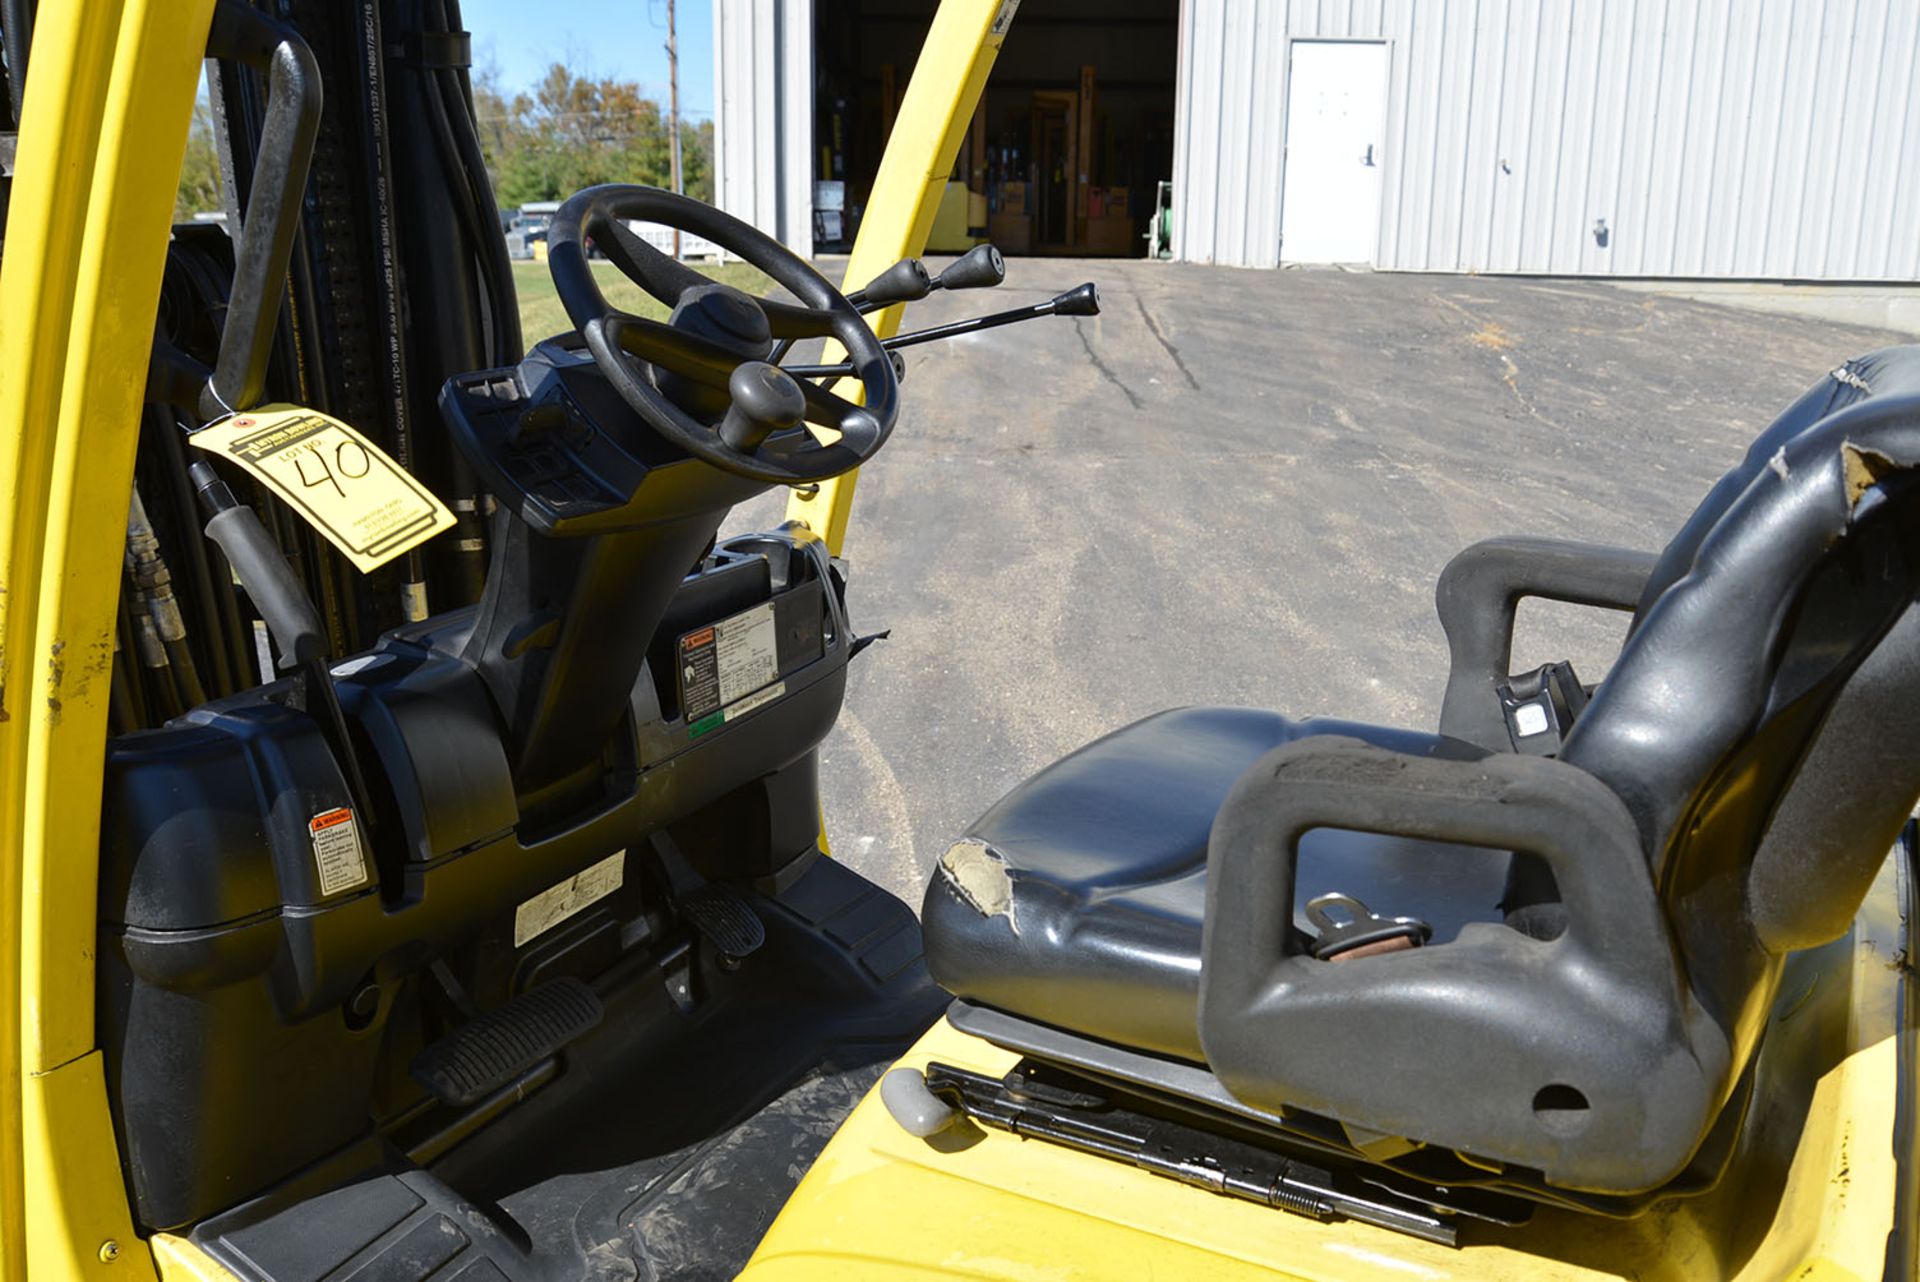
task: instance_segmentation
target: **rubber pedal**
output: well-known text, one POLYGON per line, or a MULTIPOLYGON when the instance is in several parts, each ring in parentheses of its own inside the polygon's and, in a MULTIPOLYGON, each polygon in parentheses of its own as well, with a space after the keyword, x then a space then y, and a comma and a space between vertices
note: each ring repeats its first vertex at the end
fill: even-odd
POLYGON ((725 956, 737 959, 746 957, 763 945, 766 935, 764 923, 749 905, 737 896, 717 887, 706 884, 678 898, 677 907, 690 924, 725 956))
POLYGON ((582 980, 569 976, 542 983, 502 1006, 483 1013, 417 1054, 410 1068, 411 1076, 443 1103, 454 1106, 470 1106, 512 1082, 516 1077, 599 1025, 605 1016, 600 997, 582 980))

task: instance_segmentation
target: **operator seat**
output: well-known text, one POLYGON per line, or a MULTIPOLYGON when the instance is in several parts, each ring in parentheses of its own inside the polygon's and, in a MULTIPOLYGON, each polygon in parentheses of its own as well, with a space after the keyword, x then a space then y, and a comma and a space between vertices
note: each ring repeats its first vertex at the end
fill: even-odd
POLYGON ((1453 660, 1438 734, 1219 707, 1165 711, 1085 747, 1019 786, 971 827, 940 862, 923 904, 927 956, 934 978, 955 995, 1086 1039, 1206 1067, 1234 1098, 1255 1111, 1301 1110, 1527 1172, 1558 1188, 1624 1196, 1660 1187, 1685 1168, 1744 1071, 1764 1027, 1785 954, 1843 934, 1920 794, 1920 473, 1920 347, 1895 347, 1849 362, 1815 385, 1763 433, 1659 556, 1547 540, 1493 539, 1463 551, 1441 575, 1436 599, 1453 660), (1508 683, 1514 607, 1528 595, 1632 612, 1631 628, 1611 672, 1548 755, 1520 752, 1499 692, 1508 683), (1342 927, 1309 904, 1330 891, 1431 928, 1431 942, 1322 961, 1314 951, 1342 927))

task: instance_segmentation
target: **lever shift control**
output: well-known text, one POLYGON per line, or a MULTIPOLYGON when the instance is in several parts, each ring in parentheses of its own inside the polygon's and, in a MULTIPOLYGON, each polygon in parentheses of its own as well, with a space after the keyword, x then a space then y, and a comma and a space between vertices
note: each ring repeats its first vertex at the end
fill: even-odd
POLYGON ((719 426, 720 437, 731 447, 745 451, 756 449, 773 432, 796 426, 802 421, 806 407, 805 397, 795 378, 775 365, 762 361, 748 361, 737 367, 729 378, 730 406, 719 426))

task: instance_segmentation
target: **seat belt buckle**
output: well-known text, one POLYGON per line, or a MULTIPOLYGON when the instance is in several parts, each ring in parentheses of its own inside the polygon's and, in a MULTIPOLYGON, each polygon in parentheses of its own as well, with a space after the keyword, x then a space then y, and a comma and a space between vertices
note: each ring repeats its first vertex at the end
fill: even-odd
POLYGON ((1332 892, 1316 896, 1305 904, 1305 914, 1317 932, 1310 951, 1318 961, 1339 961, 1420 947, 1432 937, 1432 926, 1418 918, 1378 915, 1356 898, 1342 893, 1332 892))
POLYGON ((1511 678, 1496 689, 1514 752, 1549 757, 1556 757, 1579 714, 1585 709, 1589 696, 1569 661, 1559 661, 1511 678))

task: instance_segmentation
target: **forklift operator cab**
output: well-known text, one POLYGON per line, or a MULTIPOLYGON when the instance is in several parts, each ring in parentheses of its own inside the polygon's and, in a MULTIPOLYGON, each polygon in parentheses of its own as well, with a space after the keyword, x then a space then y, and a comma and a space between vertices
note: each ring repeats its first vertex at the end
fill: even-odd
MULTIPOLYGON (((393 631, 373 651, 193 710, 171 727, 121 736, 109 746, 104 810, 102 975, 109 1095, 118 1102, 135 1209, 154 1228, 186 1227, 356 1145, 369 1123, 417 1162, 448 1148, 557 1070, 556 1055, 653 1015, 714 1019, 719 989, 821 939, 788 940, 733 884, 795 890, 838 914, 855 892, 837 868, 817 868, 814 750, 838 713, 852 641, 837 578, 821 543, 794 529, 714 543, 727 509, 770 483, 826 480, 873 455, 895 425, 898 395, 893 364, 852 304, 787 249, 715 209, 655 189, 598 187, 569 199, 551 223, 549 267, 578 333, 540 344, 517 366, 454 376, 440 397, 448 428, 498 505, 493 561, 478 606, 393 631), (801 305, 755 300, 672 261, 626 230, 626 217, 643 217, 709 237, 787 286, 801 305), (829 335, 845 344, 866 396, 860 407, 766 363, 776 339, 829 335), (665 325, 617 312, 605 302, 586 262, 587 238, 674 312, 665 325), (802 424, 811 419, 839 433, 823 445, 802 424)), ((254 586, 272 576, 241 572, 285 654, 307 654, 319 641, 310 606, 254 586)), ((856 949, 900 1035, 925 1019, 926 998, 856 949)), ((855 938, 892 940, 883 956, 912 959, 910 915, 869 896, 855 938)), ((221 498, 213 532, 237 568, 273 560, 259 523, 218 528, 237 509, 221 498)))
MULTIPOLYGON (((1918 799, 1920 347, 1874 352, 1825 377, 1761 436, 1659 555, 1526 538, 1479 543, 1447 565, 1437 597, 1453 660, 1437 734, 1235 708, 1177 708, 1113 733, 1023 782, 950 846, 915 913, 829 855, 819 807, 819 755, 858 653, 841 548, 856 471, 903 429, 900 347, 999 324, 1099 311, 1094 290, 901 336, 901 305, 1005 276, 987 245, 933 275, 916 258, 1015 4, 944 0, 902 107, 843 288, 740 219, 651 187, 593 186, 564 202, 549 229, 548 269, 573 329, 524 351, 497 293, 457 320, 472 359, 431 364, 431 425, 491 511, 484 582, 460 604, 334 645, 332 613, 288 554, 287 508, 206 441, 272 442, 293 421, 263 400, 321 387, 374 273, 313 280, 341 226, 303 198, 326 86, 403 127, 335 24, 380 23, 460 132, 458 78, 420 53, 457 47, 458 8, 435 3, 266 12, 240 0, 93 0, 41 7, 0 291, 5 460, 4 968, 0 968, 0 1275, 280 1280, 1150 1276, 1908 1277, 1916 1248, 1913 806, 1918 799), (125 513, 139 478, 244 593, 243 632, 270 634, 279 671, 108 734, 125 513), (258 71, 226 105, 256 129, 243 227, 217 275, 165 226, 201 55, 258 71), (1605 681, 1584 685, 1568 663, 1511 673, 1515 606, 1529 596, 1627 613, 1628 638, 1605 681), (710 239, 786 293, 755 298, 666 258, 627 228, 640 218, 710 239), (777 485, 795 495, 778 529, 720 538, 728 511, 777 485), (588 246, 669 311, 654 322, 608 302, 588 246)), ((10 77, 25 77, 18 5, 0 4, 10 77)), ((486 280, 489 246, 445 279, 486 280)), ((394 350, 446 355, 410 331, 394 350)))

